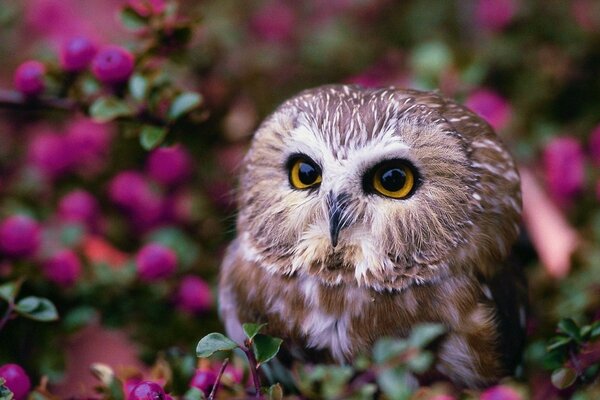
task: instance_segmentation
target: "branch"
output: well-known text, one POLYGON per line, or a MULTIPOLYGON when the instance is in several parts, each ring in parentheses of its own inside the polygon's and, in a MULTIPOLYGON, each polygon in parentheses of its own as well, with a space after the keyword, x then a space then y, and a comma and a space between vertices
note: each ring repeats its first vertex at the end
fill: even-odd
POLYGON ((68 99, 49 97, 29 98, 16 91, 3 89, 0 89, 0 108, 22 110, 42 110, 47 109, 65 111, 76 111, 82 107, 75 101, 68 99))

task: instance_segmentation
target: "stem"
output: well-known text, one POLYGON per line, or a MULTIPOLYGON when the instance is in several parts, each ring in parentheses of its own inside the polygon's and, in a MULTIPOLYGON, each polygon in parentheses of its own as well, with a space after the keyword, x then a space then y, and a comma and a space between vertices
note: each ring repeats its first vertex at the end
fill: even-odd
POLYGON ((13 303, 12 301, 8 303, 8 305, 7 309, 2 318, 1 320, 0 318, 0 331, 2 330, 10 318, 14 309, 14 301, 13 303))
POLYGON ((245 354, 248 360, 255 390, 256 394, 255 393, 255 398, 260 399, 262 398, 260 389, 261 385, 258 370, 259 367, 253 351, 252 352, 252 347, 250 341, 246 339, 245 343, 245 347, 240 347, 245 354))
POLYGON ((76 111, 79 107, 76 102, 66 99, 47 97, 34 98, 32 99, 25 96, 18 92, 4 89, 0 89, 0 108, 31 110, 42 109, 50 109, 66 111, 76 111))
POLYGON ((208 397, 208 400, 214 400, 214 398, 217 392, 220 385, 220 382, 225 369, 229 361, 229 358, 226 358, 223 363, 218 373, 217 378, 214 384, 208 397))

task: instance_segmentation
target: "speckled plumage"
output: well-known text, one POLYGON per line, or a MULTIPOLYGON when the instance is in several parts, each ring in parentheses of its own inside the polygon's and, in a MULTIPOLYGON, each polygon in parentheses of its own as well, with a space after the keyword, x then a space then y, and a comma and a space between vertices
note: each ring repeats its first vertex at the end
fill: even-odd
POLYGON ((376 90, 344 85, 331 85, 305 91, 282 104, 258 129, 242 166, 236 239, 230 246, 222 266, 220 286, 221 313, 230 336, 242 340, 241 322, 267 322, 269 333, 284 338, 291 353, 300 358, 346 362, 360 352, 366 352, 380 336, 404 336, 418 322, 441 322, 449 329, 438 350, 438 370, 461 385, 474 386, 489 385, 511 370, 521 345, 524 311, 518 300, 517 273, 503 262, 518 234, 521 205, 519 177, 512 158, 488 124, 462 106, 435 93, 389 88, 376 90), (418 171, 418 185, 409 198, 394 199, 363 191, 365 172, 381 161, 391 159, 407 160, 418 171), (296 190, 291 186, 287 167, 290 157, 300 154, 314 161, 322 171, 322 182, 312 190, 296 190), (332 208, 338 207, 342 220, 337 244, 330 235, 332 208))

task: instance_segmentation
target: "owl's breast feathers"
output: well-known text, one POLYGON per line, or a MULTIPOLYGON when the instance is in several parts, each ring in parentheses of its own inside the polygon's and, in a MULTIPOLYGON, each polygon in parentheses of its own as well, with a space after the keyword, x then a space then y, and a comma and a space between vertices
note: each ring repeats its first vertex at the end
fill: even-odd
POLYGON ((488 385, 510 373, 521 349, 523 327, 519 325, 520 305, 513 301, 498 308, 494 296, 503 292, 516 290, 509 279, 483 284, 475 278, 466 276, 453 276, 439 282, 413 286, 401 291, 379 291, 344 283, 337 285, 324 284, 318 278, 307 275, 287 276, 270 272, 255 262, 244 257, 244 246, 237 241, 230 246, 221 271, 220 300, 221 313, 229 335, 239 342, 243 341, 242 322, 268 322, 267 333, 284 339, 286 348, 293 356, 319 362, 347 362, 360 353, 366 354, 377 339, 387 336, 407 336, 415 324, 426 322, 438 322, 445 325, 448 332, 437 348, 437 370, 457 383, 472 387, 488 385))

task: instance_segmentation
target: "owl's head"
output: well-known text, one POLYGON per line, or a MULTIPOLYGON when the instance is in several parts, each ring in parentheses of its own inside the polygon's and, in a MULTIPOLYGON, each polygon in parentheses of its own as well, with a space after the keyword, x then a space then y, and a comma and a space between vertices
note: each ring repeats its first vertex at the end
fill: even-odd
POLYGON ((517 234, 521 206, 518 174, 511 157, 488 125, 467 109, 433 93, 394 89, 364 89, 356 86, 338 85, 321 87, 303 92, 282 104, 258 129, 243 164, 239 197, 238 236, 245 257, 274 273, 290 275, 306 274, 318 277, 328 284, 351 283, 380 290, 401 289, 409 285, 440 279, 452 272, 487 272, 506 255, 517 234))

